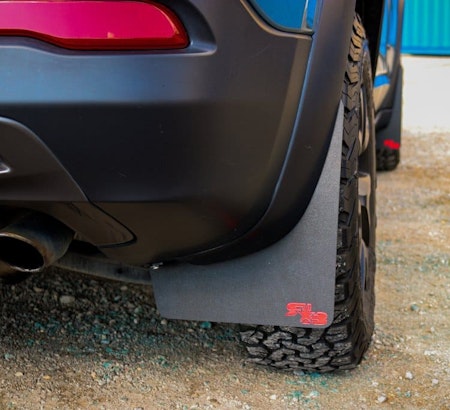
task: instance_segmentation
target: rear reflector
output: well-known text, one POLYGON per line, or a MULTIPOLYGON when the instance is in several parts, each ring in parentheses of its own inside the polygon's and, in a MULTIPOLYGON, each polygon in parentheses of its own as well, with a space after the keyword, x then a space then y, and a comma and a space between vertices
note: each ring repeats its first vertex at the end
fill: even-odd
POLYGON ((397 142, 393 140, 388 139, 383 141, 385 147, 386 147, 393 150, 399 150, 400 148, 400 143, 397 142))
POLYGON ((136 1, 120 1, 34 0, 20 0, 18 1, 0 1, 0 35, 33 37, 63 47, 72 49, 95 50, 173 49, 186 47, 189 41, 185 29, 175 14, 165 7, 155 3, 136 1))

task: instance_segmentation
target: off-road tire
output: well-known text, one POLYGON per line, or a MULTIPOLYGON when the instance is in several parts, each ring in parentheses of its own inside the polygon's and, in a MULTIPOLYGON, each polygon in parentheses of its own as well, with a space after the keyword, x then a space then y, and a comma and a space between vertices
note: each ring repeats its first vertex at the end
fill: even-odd
POLYGON ((400 150, 396 150, 387 148, 376 149, 377 170, 382 171, 391 171, 397 168, 397 167, 400 162, 400 150))
POLYGON ((243 326, 241 330, 241 338, 249 353, 249 362, 267 365, 282 369, 299 369, 307 371, 324 372, 355 367, 361 360, 369 345, 374 327, 373 317, 374 313, 375 235, 375 188, 376 184, 375 141, 370 57, 364 30, 359 17, 355 17, 343 88, 342 101, 345 109, 344 120, 340 188, 334 319, 330 327, 317 329, 271 326, 243 326), (362 137, 365 131, 368 141, 362 137), (363 193, 370 195, 359 196, 363 193))

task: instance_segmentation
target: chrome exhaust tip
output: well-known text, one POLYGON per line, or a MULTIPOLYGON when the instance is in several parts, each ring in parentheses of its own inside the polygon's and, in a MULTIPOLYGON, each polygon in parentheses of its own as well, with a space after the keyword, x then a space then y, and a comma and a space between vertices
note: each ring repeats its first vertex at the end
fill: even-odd
POLYGON ((31 213, 20 217, 7 226, 0 230, 0 261, 3 267, 12 271, 27 273, 36 273, 41 271, 55 262, 64 255, 67 251, 73 238, 73 231, 60 222, 49 216, 42 214, 31 213))

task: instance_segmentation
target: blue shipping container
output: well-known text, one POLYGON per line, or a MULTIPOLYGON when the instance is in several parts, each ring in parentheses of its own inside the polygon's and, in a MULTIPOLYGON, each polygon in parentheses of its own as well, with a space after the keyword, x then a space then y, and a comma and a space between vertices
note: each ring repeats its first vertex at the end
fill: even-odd
POLYGON ((404 53, 436 55, 450 55, 450 0, 405 0, 405 7, 402 50, 404 53))

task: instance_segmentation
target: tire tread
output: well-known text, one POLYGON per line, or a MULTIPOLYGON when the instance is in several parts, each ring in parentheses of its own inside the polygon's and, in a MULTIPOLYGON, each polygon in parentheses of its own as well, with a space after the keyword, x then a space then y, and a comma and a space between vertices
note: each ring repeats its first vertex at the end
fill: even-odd
POLYGON ((361 360, 364 353, 368 347, 373 329, 373 323, 367 323, 362 312, 361 291, 360 286, 354 285, 359 282, 359 259, 357 226, 358 210, 358 169, 359 139, 354 136, 358 134, 359 121, 358 123, 361 73, 366 44, 364 29, 360 19, 356 17, 353 26, 353 32, 344 83, 344 89, 342 97, 345 118, 344 123, 340 188, 340 201, 336 271, 335 308, 333 324, 325 329, 267 326, 255 326, 242 332, 241 337, 250 355, 250 362, 269 365, 279 369, 301 369, 306 371, 325 372, 355 367, 361 360))

